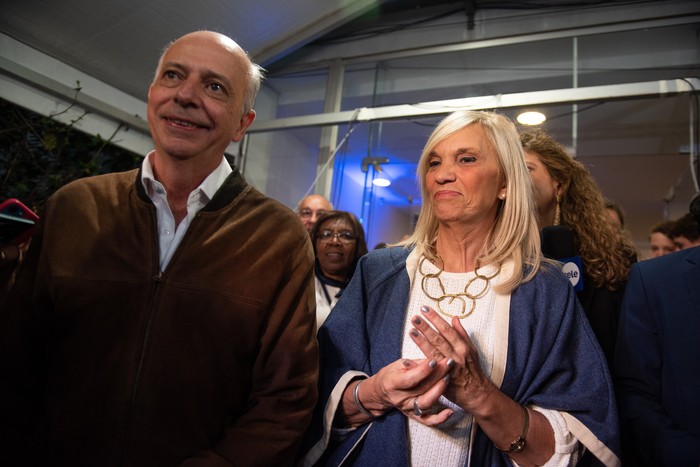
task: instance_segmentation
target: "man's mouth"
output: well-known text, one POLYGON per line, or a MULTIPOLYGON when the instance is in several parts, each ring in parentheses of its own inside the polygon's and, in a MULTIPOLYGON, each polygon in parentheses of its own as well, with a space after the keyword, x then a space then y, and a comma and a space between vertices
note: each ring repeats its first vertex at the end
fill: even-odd
POLYGON ((193 122, 187 120, 183 120, 175 118, 165 117, 164 119, 168 122, 178 126, 195 129, 198 128, 206 128, 202 125, 199 125, 193 122))

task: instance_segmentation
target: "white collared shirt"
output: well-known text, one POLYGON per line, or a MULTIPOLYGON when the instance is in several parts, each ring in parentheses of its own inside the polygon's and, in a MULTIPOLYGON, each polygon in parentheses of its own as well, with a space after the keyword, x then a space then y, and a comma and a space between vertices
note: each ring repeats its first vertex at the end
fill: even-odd
POLYGON ((157 213, 158 233, 160 257, 160 270, 164 271, 186 232, 190 223, 195 216, 211 199, 232 172, 232 168, 223 156, 220 165, 206 177, 202 183, 189 194, 187 205, 187 215, 176 227, 174 217, 168 203, 165 187, 155 178, 151 163, 151 158, 155 151, 151 151, 144 159, 142 166, 142 183, 148 195, 155 205, 157 213))

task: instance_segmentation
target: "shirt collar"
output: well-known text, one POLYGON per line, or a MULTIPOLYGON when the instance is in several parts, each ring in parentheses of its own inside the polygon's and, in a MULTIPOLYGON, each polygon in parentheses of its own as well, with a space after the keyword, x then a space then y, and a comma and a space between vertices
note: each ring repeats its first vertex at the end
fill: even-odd
MULTIPOLYGON (((204 180, 192 193, 198 192, 209 201, 223 184, 228 177, 233 171, 226 158, 222 156, 222 160, 218 167, 207 176, 204 180)), ((155 178, 151 163, 155 151, 151 151, 144 159, 142 166, 142 172, 141 181, 149 196, 153 196, 154 192, 164 194, 165 190, 162 184, 155 178)))

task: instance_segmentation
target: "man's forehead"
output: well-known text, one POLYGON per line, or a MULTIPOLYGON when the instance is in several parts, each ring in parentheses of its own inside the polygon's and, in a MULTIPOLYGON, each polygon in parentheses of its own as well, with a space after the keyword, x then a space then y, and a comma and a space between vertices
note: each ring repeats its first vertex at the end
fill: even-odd
POLYGON ((328 203, 323 199, 319 197, 311 197, 304 200, 301 205, 301 209, 328 209, 328 203))

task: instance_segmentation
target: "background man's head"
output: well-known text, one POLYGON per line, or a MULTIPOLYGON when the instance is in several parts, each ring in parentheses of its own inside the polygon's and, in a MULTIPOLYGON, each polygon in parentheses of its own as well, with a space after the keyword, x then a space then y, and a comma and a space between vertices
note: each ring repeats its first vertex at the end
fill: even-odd
POLYGON ((692 213, 688 213, 676 220, 670 234, 671 237, 678 249, 682 249, 694 247, 700 245, 700 227, 692 213))
POLYGON ((317 194, 313 194, 302 199, 299 203, 296 211, 298 216, 301 220, 306 230, 310 234, 318 218, 323 214, 334 209, 332 205, 325 197, 317 194))

